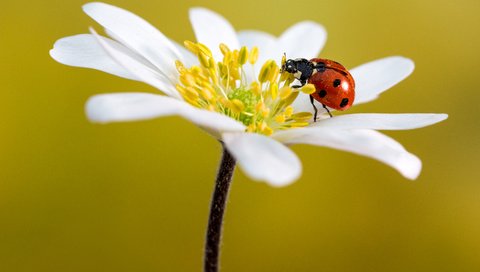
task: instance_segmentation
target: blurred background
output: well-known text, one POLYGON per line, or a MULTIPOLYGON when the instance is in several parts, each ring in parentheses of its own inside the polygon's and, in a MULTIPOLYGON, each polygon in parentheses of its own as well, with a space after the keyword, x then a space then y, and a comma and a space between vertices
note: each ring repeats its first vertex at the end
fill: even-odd
MULTIPOLYGON (((479 111, 480 89, 478 82, 480 63, 480 0, 332 1, 307 1, 281 2, 251 0, 231 1, 143 1, 111 0, 110 3, 137 13, 176 41, 194 38, 188 18, 188 8, 202 5, 223 14, 238 29, 259 29, 277 35, 296 22, 308 19, 324 24, 330 36, 321 57, 334 59, 351 68, 365 62, 391 55, 404 55, 415 60, 416 70, 408 79, 391 89, 374 102, 356 107, 349 112, 421 112, 448 113, 451 117, 445 122, 419 130, 386 132, 423 160, 424 168, 417 182, 408 181, 392 169, 376 161, 340 151, 310 146, 294 146, 303 163, 304 173, 300 180, 291 186, 280 189, 249 180, 240 170, 236 172, 226 216, 221 267, 226 271, 480 271, 480 172, 479 111)), ((84 104, 88 97, 99 93, 125 91, 156 92, 152 87, 92 70, 67 67, 52 60, 47 52, 60 37, 88 32, 89 25, 101 28, 80 10, 85 1, 3 1, 0 11, 0 124, 0 271, 199 271, 202 266, 203 245, 210 198, 221 148, 213 138, 183 119, 172 117, 143 122, 97 125, 87 122, 84 113, 84 104)))

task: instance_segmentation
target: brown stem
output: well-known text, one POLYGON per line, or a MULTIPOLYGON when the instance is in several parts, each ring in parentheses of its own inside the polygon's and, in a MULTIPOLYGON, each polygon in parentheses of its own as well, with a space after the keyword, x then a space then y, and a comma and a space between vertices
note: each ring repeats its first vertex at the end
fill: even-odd
POLYGON ((204 268, 204 272, 217 272, 219 268, 219 246, 221 239, 223 218, 225 211, 227 198, 236 163, 235 160, 225 147, 223 147, 223 153, 216 180, 210 208, 210 212, 205 247, 204 268))

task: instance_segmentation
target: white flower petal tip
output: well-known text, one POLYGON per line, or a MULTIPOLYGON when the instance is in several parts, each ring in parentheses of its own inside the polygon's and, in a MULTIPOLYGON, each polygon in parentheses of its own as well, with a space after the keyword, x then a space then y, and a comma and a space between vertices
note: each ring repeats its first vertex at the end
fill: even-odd
POLYGON ((399 157, 397 159, 396 166, 394 166, 395 169, 406 178, 412 180, 416 180, 420 174, 421 172, 422 167, 422 163, 420 159, 416 156, 410 153, 406 152, 407 153, 401 153, 399 157))
POLYGON ((239 49, 239 42, 235 31, 232 25, 221 15, 208 9, 199 7, 189 9, 189 16, 197 41, 209 47, 212 52, 214 59, 219 60, 223 59, 219 47, 220 43, 224 43, 231 49, 239 49))
POLYGON ((312 58, 317 57, 324 46, 327 38, 327 30, 321 25, 312 21, 304 21, 296 24, 286 30, 279 38, 279 48, 283 48, 288 58, 312 58))
POLYGON ((312 124, 315 127, 328 127, 340 129, 363 129, 386 130, 405 130, 421 128, 438 123, 448 118, 448 114, 348 114, 346 115, 336 116, 332 118, 327 118, 312 124))
POLYGON ((276 187, 286 186, 294 182, 301 175, 302 169, 301 163, 297 156, 286 146, 268 137, 259 134, 245 133, 226 133, 221 137, 227 148, 237 160, 239 165, 249 177, 255 180, 264 181, 270 185, 276 187))
POLYGON ((413 72, 415 66, 413 60, 400 56, 392 56, 366 63, 350 70, 356 84, 356 92, 355 105, 368 102, 376 99, 380 94, 403 80, 413 72))
MULTIPOLYGON (((96 40, 95 37, 89 34, 82 34, 63 38, 55 42, 54 47, 49 52, 51 57, 58 62, 70 66, 95 69, 121 77, 129 79, 136 80, 137 78, 113 60, 103 49, 96 40)), ((102 38, 105 42, 127 54, 128 50, 118 43, 112 40, 106 38, 102 38)))
POLYGON ((155 66, 160 69, 162 74, 171 80, 175 80, 176 73, 175 60, 182 60, 182 56, 166 36, 149 23, 137 15, 118 7, 104 3, 98 2, 94 2, 83 5, 83 9, 85 13, 105 28, 108 34, 140 55, 150 62, 155 66))
POLYGON ((420 159, 407 151, 404 147, 395 140, 379 132, 373 130, 359 129, 350 130, 333 128, 319 127, 311 127, 303 129, 293 130, 278 132, 273 135, 273 138, 286 144, 307 144, 328 147, 350 152, 375 159, 388 165, 395 169, 408 179, 416 179, 420 173, 422 166, 420 159))
POLYGON ((100 123, 146 120, 164 116, 178 115, 192 122, 197 125, 217 133, 228 132, 244 132, 245 126, 239 122, 224 115, 217 113, 195 108, 184 102, 166 96, 144 93, 116 93, 114 94, 105 94, 93 96, 87 101, 85 110, 87 116, 90 121, 100 123))

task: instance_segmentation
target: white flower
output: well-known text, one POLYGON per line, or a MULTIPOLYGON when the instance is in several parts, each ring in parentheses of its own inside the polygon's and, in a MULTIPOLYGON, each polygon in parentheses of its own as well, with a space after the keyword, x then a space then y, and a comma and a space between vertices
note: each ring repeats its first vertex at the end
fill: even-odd
MULTIPOLYGON (((142 120, 177 114, 189 120, 221 140, 237 160, 240 166, 252 179, 264 181, 273 186, 284 186, 296 180, 301 175, 301 164, 297 156, 285 145, 296 144, 309 144, 340 149, 376 159, 394 168, 407 178, 416 179, 421 170, 421 161, 397 142, 376 130, 402 130, 418 128, 434 124, 447 118, 447 114, 350 114, 327 118, 321 116, 319 122, 311 123, 311 107, 306 94, 295 92, 288 87, 291 79, 278 79, 278 63, 284 51, 291 58, 312 58, 318 55, 326 40, 326 33, 323 27, 313 22, 301 22, 289 28, 279 38, 260 31, 235 31, 228 21, 216 13, 203 8, 190 9, 190 18, 198 43, 186 42, 187 49, 164 36, 161 32, 139 17, 123 9, 102 3, 88 3, 83 8, 86 13, 105 28, 106 32, 111 38, 101 37, 92 29, 92 34, 83 34, 64 38, 57 41, 50 53, 55 60, 66 65, 96 69, 121 77, 144 82, 160 90, 165 95, 145 93, 122 93, 95 95, 86 104, 87 117, 92 121, 101 123, 142 120), (288 85, 279 88, 277 84, 283 83, 288 85)), ((374 100, 384 91, 406 78, 415 69, 412 61, 403 57, 393 56, 367 63, 350 70, 356 82, 356 99, 354 105, 374 100)))

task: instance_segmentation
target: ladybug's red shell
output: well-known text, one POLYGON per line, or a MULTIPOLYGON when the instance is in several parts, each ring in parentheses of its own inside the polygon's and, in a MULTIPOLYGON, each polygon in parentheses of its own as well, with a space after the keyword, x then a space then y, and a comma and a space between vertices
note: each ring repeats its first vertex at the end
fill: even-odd
POLYGON ((330 108, 343 111, 351 107, 354 101, 355 95, 355 83, 353 78, 344 66, 334 61, 323 59, 315 58, 310 60, 313 64, 320 63, 325 63, 325 69, 319 69, 309 78, 308 83, 315 85, 316 91, 312 95, 313 98, 323 104, 330 108))

